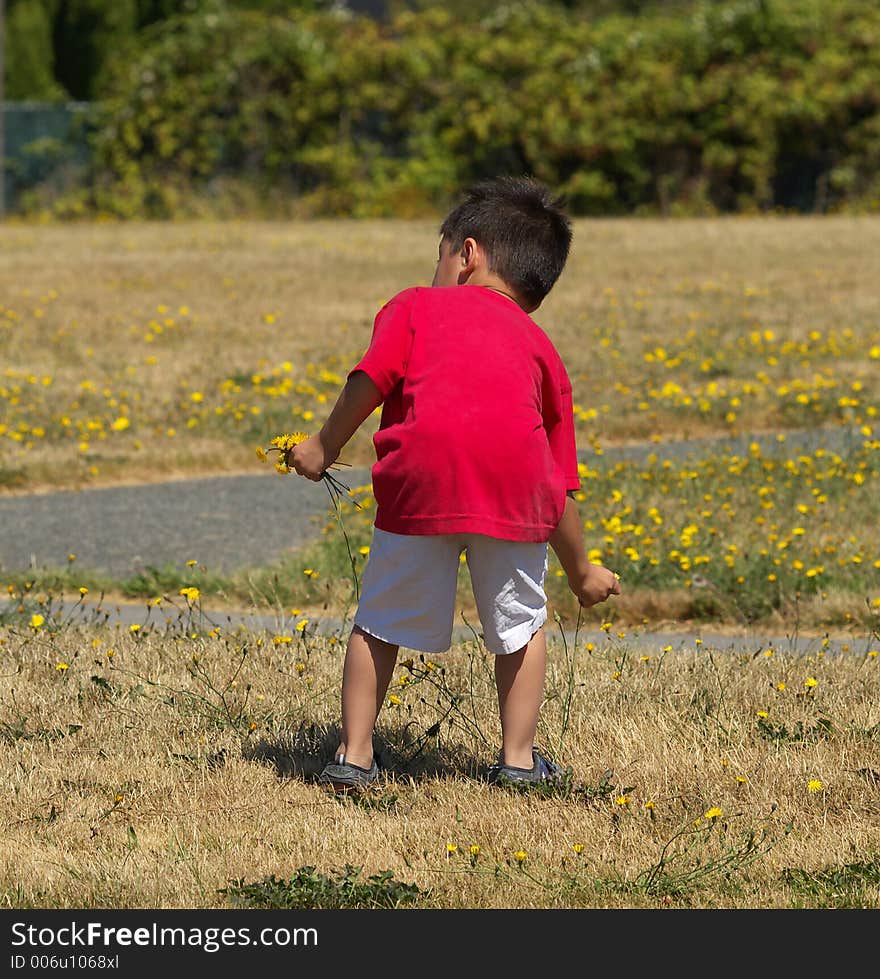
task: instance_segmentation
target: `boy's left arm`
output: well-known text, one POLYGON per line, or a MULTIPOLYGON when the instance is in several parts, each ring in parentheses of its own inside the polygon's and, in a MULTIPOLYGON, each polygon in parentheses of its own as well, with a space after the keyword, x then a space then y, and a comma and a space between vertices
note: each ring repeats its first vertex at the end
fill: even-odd
POLYGON ((314 481, 319 480, 360 426, 383 401, 378 388, 371 378, 363 371, 355 370, 348 378, 329 416, 319 432, 295 446, 291 451, 289 464, 299 474, 314 481))
POLYGON ((589 607, 606 600, 612 595, 620 594, 619 580, 613 572, 601 565, 593 564, 588 558, 583 537, 582 526, 576 502, 571 495, 567 495, 563 515, 557 528, 549 541, 566 574, 569 586, 583 607, 589 607))

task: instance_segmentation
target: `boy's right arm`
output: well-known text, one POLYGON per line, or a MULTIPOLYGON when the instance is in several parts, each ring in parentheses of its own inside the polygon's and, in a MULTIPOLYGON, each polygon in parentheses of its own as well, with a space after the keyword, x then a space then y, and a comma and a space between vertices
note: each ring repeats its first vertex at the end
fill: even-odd
POLYGON ((582 527, 576 503, 572 497, 567 496, 562 518, 549 542, 557 556, 566 574, 569 586, 582 607, 589 607, 606 600, 612 595, 620 594, 619 580, 613 572, 601 565, 594 564, 588 559, 583 538, 582 527))
POLYGON ((347 380, 329 416, 319 432, 295 446, 290 452, 290 466, 299 474, 314 481, 319 480, 330 465, 336 461, 341 450, 365 420, 383 401, 376 385, 364 371, 356 370, 347 380))

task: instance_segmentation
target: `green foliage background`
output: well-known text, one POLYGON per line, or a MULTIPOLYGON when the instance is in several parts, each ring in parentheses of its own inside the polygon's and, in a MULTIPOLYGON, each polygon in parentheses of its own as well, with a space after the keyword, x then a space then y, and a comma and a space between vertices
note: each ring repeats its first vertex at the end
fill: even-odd
MULTIPOLYGON (((574 214, 703 214, 781 210, 808 212, 880 210, 880 5, 874 0, 743 0, 684 3, 474 3, 468 16, 462 4, 393 4, 382 21, 334 9, 331 4, 227 3, 203 0, 177 5, 151 0, 12 0, 10 31, 26 16, 57 23, 60 9, 73 36, 90 38, 79 46, 80 77, 68 66, 68 87, 94 99, 90 167, 73 193, 32 195, 29 206, 69 216, 97 213, 127 218, 241 214, 262 215, 416 216, 437 213, 469 182, 501 173, 531 173, 567 195, 574 214), (81 33, 90 15, 102 29, 81 33), (111 8, 114 16, 97 17, 98 8, 111 8)), ((50 93, 65 79, 57 71, 47 81, 44 62, 28 83, 50 93)))

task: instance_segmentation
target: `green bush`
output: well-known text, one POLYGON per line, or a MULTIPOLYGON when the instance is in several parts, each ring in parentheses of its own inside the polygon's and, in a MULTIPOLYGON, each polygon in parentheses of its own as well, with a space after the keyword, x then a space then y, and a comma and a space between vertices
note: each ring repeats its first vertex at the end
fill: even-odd
POLYGON ((710 213, 770 210, 820 211, 879 208, 880 194, 880 6, 867 0, 738 0, 694 5, 691 9, 589 19, 577 10, 535 2, 498 5, 477 20, 457 19, 443 7, 401 13, 385 24, 334 10, 283 15, 219 8, 157 23, 108 63, 97 119, 87 207, 120 217, 168 217, 207 212, 367 216, 431 214, 443 209, 464 184, 503 172, 531 173, 567 194, 575 214, 710 213))

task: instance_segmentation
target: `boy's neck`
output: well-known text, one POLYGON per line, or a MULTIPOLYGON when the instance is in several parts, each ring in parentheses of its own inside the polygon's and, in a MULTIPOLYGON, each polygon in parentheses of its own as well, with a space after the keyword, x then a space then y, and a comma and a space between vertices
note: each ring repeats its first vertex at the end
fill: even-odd
POLYGON ((481 286, 492 290, 506 297, 515 303, 527 313, 531 313, 536 307, 530 307, 519 298, 516 293, 509 284, 499 277, 490 273, 485 273, 481 274, 477 273, 469 277, 465 285, 472 286, 481 286))

